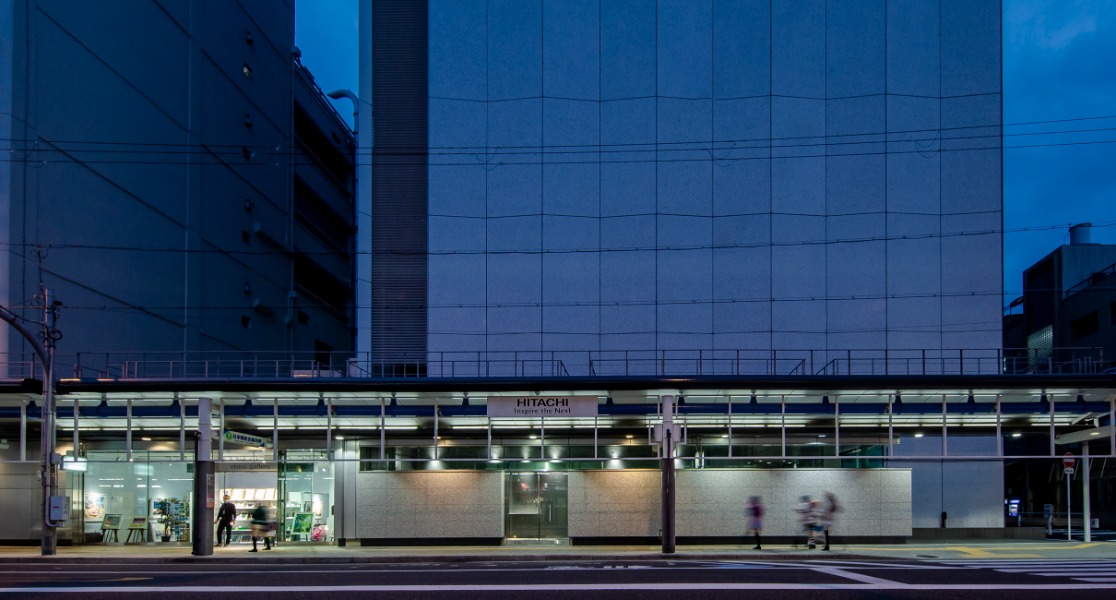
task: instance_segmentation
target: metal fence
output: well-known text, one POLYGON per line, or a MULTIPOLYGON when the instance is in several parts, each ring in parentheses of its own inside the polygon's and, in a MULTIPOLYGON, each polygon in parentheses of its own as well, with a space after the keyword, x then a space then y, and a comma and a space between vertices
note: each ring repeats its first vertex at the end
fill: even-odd
MULTIPOLYGON (((55 361, 58 379, 149 379, 230 378, 234 379, 343 378, 559 378, 563 377, 762 376, 823 376, 1047 374, 1067 375, 1100 373, 1116 367, 1105 359, 1103 348, 1066 348, 1038 350, 1000 349, 850 350, 670 350, 455 352, 431 352, 421 357, 404 357, 394 362, 373 360, 368 356, 343 353, 226 352, 174 352, 57 354, 55 361)), ((33 354, 0 355, 0 368, 6 378, 40 378, 43 370, 33 354)))

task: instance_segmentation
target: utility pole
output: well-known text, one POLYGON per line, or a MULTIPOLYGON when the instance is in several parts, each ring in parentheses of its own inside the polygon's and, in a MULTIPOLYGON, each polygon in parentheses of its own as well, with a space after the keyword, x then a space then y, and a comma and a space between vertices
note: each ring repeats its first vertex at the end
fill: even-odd
POLYGON ((196 434, 194 466, 194 501, 192 541, 192 556, 211 556, 214 550, 213 543, 213 516, 215 500, 214 464, 211 457, 212 445, 212 399, 203 397, 199 399, 198 410, 198 430, 196 434))
POLYGON ((674 396, 664 395, 662 399, 663 422, 661 428, 662 457, 661 474, 662 546, 662 553, 667 554, 673 554, 676 550, 675 523, 675 489, 674 446, 677 441, 676 436, 677 431, 673 423, 674 401, 674 396))
POLYGON ((54 356, 56 343, 62 336, 56 325, 62 303, 50 300, 50 291, 40 285, 40 294, 43 304, 43 321, 38 323, 41 327, 41 341, 24 326, 20 317, 7 308, 0 305, 0 318, 8 323, 20 333, 35 352, 43 369, 41 418, 40 423, 40 477, 42 484, 42 521, 41 552, 43 556, 55 555, 57 551, 57 528, 68 513, 70 507, 57 497, 57 469, 61 457, 55 453, 56 444, 54 392, 54 356), (60 516, 57 521, 52 516, 60 516))

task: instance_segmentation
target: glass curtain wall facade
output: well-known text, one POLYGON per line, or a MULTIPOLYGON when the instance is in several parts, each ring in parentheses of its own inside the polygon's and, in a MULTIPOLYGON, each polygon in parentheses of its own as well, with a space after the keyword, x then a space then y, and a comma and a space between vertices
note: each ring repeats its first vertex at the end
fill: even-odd
POLYGON ((428 351, 533 352, 700 349, 995 348, 1001 337, 1001 6, 999 0, 490 0, 486 2, 428 1, 428 351))

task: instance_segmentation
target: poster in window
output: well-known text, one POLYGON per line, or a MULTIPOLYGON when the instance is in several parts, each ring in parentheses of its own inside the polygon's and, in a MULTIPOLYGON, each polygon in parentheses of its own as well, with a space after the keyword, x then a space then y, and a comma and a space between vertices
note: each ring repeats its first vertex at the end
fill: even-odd
POLYGON ((310 534, 313 523, 313 515, 310 513, 296 513, 291 529, 291 533, 296 534, 303 533, 310 534))
POLYGON ((106 498, 104 494, 96 494, 88 493, 85 495, 84 512, 85 518, 93 520, 103 518, 105 514, 106 498))

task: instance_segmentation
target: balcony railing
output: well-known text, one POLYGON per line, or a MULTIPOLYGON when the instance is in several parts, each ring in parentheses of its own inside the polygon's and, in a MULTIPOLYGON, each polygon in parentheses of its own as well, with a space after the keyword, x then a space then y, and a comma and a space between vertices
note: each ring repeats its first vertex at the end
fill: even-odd
MULTIPOLYGON (((388 361, 372 360, 369 356, 340 353, 225 352, 173 352, 57 354, 56 375, 63 379, 161 379, 210 378, 242 379, 335 378, 516 378, 713 376, 854 376, 1015 375, 1038 374, 1067 375, 1100 373, 1116 367, 1105 355, 1102 348, 1064 348, 1049 350, 1008 349, 906 350, 672 350, 453 352, 435 352, 388 361)), ((41 369, 33 355, 0 355, 0 375, 10 379, 41 378, 41 369)))

